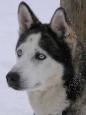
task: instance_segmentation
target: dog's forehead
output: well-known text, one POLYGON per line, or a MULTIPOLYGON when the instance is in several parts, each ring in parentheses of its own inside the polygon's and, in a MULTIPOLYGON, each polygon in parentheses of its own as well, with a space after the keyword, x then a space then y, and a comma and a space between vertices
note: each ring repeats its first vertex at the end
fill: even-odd
POLYGON ((30 48, 31 49, 32 46, 33 48, 38 46, 38 43, 39 43, 40 39, 41 39, 42 33, 41 32, 37 32, 37 33, 32 33, 25 37, 22 41, 18 41, 18 44, 17 45, 18 45, 17 47, 17 49, 20 48, 20 47, 25 46, 26 48, 28 47, 28 50, 30 48), (19 44, 19 45, 18 44, 19 44))
POLYGON ((71 59, 71 57, 70 50, 68 46, 64 40, 62 35, 61 37, 60 37, 51 30, 49 26, 44 25, 42 26, 37 26, 34 28, 33 28, 27 32, 21 35, 21 36, 18 41, 16 48, 17 51, 17 49, 21 44, 25 43, 25 51, 31 52, 38 51, 44 51, 51 57, 55 60, 61 62, 61 63, 65 62, 66 63, 70 61, 67 61, 71 59))
MULTIPOLYGON (((39 25, 41 26, 37 25, 35 26, 37 27, 32 27, 34 28, 30 29, 24 33, 20 35, 16 46, 16 50, 23 42, 24 44, 27 40, 28 38, 28 41, 31 41, 29 42, 37 40, 37 34, 39 39, 40 38, 47 37, 45 36, 50 37, 51 36, 51 32, 48 25, 39 25), (39 34, 40 32, 40 36, 39 34)), ((40 40, 41 40, 42 39, 40 39, 40 40)))

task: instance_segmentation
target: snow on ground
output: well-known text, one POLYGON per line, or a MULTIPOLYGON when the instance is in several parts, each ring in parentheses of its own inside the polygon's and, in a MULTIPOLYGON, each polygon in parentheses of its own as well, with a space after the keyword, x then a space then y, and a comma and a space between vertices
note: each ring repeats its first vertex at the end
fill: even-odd
MULTIPOLYGON (((18 37, 18 28, 17 15, 17 11, 18 5, 20 2, 20 0, 0 0, 0 115, 32 115, 33 113, 33 112, 29 103, 27 100, 27 97, 26 92, 16 91, 8 87, 6 81, 6 77, 5 79, 6 74, 11 68, 13 64, 15 64, 16 61, 14 60, 16 59, 15 54, 15 47, 18 37)), ((23 0, 27 2, 36 14, 40 19, 43 22, 49 22, 55 10, 59 5, 59 0, 23 0)))

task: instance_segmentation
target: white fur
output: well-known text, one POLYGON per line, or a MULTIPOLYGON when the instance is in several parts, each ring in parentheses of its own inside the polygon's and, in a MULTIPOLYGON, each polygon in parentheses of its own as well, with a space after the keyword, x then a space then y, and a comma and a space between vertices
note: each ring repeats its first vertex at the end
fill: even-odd
POLYGON ((33 108, 35 111, 37 115, 41 115, 56 114, 61 115, 62 110, 64 110, 69 104, 66 100, 66 92, 64 88, 63 87, 63 82, 62 77, 64 73, 63 65, 58 62, 57 62, 50 57, 47 53, 47 52, 40 48, 38 44, 41 37, 41 33, 37 33, 35 34, 31 34, 23 44, 21 44, 17 50, 22 49, 23 53, 22 51, 23 56, 19 58, 16 65, 13 67, 12 71, 15 71, 19 73, 20 75, 20 84, 22 89, 26 89, 28 92, 29 97, 33 108), (37 61, 39 60, 34 59, 34 56, 36 52, 39 52, 44 54, 48 57, 46 59, 42 61, 37 61))
MULTIPOLYGON (((62 86, 63 83, 60 82, 59 84, 57 80, 57 84, 57 85, 47 88, 46 89, 45 91, 36 91, 30 92, 28 93, 31 105, 32 105, 33 110, 34 110, 36 115, 62 115, 62 111, 67 107, 69 106, 69 103, 66 99, 66 94, 65 90, 62 86)), ((53 84, 56 83, 56 81, 54 80, 52 80, 53 84)), ((53 77, 55 77, 54 75, 53 77)))
MULTIPOLYGON (((22 49, 23 53, 22 57, 19 58, 16 65, 13 67, 12 71, 15 71, 19 73, 21 77, 20 79, 21 83, 21 87, 23 88, 27 88, 29 91, 29 89, 32 90, 32 89, 41 87, 43 88, 48 85, 48 81, 49 83, 50 81, 53 77, 54 76, 58 76, 54 78, 56 79, 55 80, 60 84, 62 78, 61 78, 63 75, 63 68, 62 64, 58 63, 51 58, 45 51, 38 46, 38 43, 41 36, 41 33, 36 33, 38 34, 33 34, 28 37, 27 40, 27 41, 20 45, 20 47, 16 50, 22 49), (48 57, 45 60, 41 61, 36 60, 34 57, 34 55, 37 53, 35 52, 39 52, 44 54, 48 57)), ((49 84, 53 84, 52 82, 49 84)))

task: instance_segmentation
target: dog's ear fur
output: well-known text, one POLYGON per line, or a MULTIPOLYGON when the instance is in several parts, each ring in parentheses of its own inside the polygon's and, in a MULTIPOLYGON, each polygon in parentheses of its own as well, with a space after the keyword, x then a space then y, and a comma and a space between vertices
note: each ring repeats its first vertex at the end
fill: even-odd
POLYGON ((36 24, 40 23, 36 16, 35 15, 30 8, 25 2, 21 2, 19 5, 18 11, 18 15, 19 27, 19 34, 21 34, 25 32, 26 31, 28 30, 26 29, 32 28, 30 27, 34 24, 36 24))
POLYGON ((68 33, 71 28, 70 27, 70 23, 69 18, 68 18, 66 13, 64 9, 64 8, 61 7, 57 9, 54 14, 51 20, 51 23, 50 24, 52 29, 55 33, 60 34, 64 32, 65 35, 68 34, 68 33))
POLYGON ((72 55, 74 56, 75 55, 74 51, 75 53, 76 45, 76 35, 74 31, 72 29, 71 24, 69 18, 68 18, 66 13, 64 9, 64 8, 61 7, 57 9, 54 14, 51 20, 50 25, 51 29, 59 36, 63 35, 64 33, 65 40, 69 46, 72 51, 72 55))

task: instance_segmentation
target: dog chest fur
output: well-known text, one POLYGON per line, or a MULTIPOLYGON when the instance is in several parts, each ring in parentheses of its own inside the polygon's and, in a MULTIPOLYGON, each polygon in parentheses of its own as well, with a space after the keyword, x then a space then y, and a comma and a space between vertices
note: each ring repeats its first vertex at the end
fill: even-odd
POLYGON ((48 87, 46 91, 37 91, 29 93, 28 93, 30 101, 31 104, 33 108, 36 113, 34 114, 39 115, 62 115, 62 111, 68 107, 69 106, 69 102, 70 101, 66 100, 66 96, 65 89, 61 86, 59 86, 59 88, 56 86, 58 85, 54 86, 49 88, 48 87))

